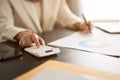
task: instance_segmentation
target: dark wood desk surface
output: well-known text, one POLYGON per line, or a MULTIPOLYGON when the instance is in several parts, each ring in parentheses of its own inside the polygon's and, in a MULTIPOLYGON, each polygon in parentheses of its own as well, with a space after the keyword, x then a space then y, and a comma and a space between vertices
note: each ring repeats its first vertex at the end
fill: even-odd
MULTIPOLYGON (((15 42, 8 41, 3 44, 8 45, 18 50, 23 52, 24 53, 22 57, 6 61, 2 62, 0 62, 0 80, 10 80, 21 75, 22 74, 26 72, 43 63, 46 61, 51 59, 52 60, 56 60, 69 63, 77 65, 84 66, 99 70, 105 71, 119 75, 120 75, 120 59, 116 57, 106 56, 107 55, 102 55, 95 53, 90 53, 78 50, 76 50, 65 48, 59 48, 61 49, 61 53, 60 54, 47 57, 41 58, 39 59, 29 54, 24 51, 19 47, 18 46, 15 42)), ((74 32, 69 30, 64 29, 60 29, 58 30, 57 28, 57 30, 50 32, 45 33, 44 32, 43 37, 46 42, 47 43, 60 38, 71 34, 74 32)))

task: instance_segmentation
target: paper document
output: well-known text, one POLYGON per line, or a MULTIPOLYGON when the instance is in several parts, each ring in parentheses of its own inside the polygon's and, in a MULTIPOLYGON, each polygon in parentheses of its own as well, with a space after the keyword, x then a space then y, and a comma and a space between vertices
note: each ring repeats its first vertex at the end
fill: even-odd
POLYGON ((116 33, 120 33, 120 22, 97 22, 93 24, 95 25, 95 26, 100 29, 104 31, 110 33, 114 33, 112 34, 116 33))
POLYGON ((110 35, 104 35, 106 34, 102 35, 103 34, 98 35, 97 33, 94 33, 90 35, 83 35, 79 32, 77 32, 73 34, 64 38, 62 38, 58 40, 48 43, 48 45, 51 45, 63 47, 73 48, 76 49, 89 51, 101 54, 105 54, 109 55, 120 56, 120 39, 116 38, 110 37, 110 35))
POLYGON ((30 80, 107 80, 99 77, 98 77, 87 75, 82 75, 70 72, 68 72, 56 69, 52 68, 47 68, 42 71, 33 76, 30 80))

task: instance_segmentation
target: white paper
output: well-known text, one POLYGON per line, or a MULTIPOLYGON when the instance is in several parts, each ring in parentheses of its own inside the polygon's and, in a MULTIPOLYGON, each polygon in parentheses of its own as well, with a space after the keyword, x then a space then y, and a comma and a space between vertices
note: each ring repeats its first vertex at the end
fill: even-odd
POLYGON ((96 77, 88 75, 82 75, 70 72, 68 72, 64 71, 51 68, 47 68, 42 71, 33 76, 30 80, 107 80, 99 77, 96 77))
POLYGON ((109 55, 120 56, 120 38, 119 40, 120 36, 119 38, 111 37, 109 36, 111 35, 103 34, 99 34, 98 36, 97 32, 94 32, 90 35, 83 35, 79 32, 77 32, 67 37, 63 38, 60 39, 52 42, 48 43, 48 45, 51 45, 63 47, 73 48, 76 49, 89 51, 101 54, 105 54, 109 55))
POLYGON ((93 24, 98 28, 111 33, 120 33, 120 22, 97 22, 93 24))

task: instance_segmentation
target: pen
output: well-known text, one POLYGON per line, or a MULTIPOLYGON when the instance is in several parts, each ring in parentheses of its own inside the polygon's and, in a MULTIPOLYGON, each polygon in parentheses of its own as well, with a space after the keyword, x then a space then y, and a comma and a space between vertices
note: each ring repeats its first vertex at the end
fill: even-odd
POLYGON ((82 16, 86 25, 87 25, 90 32, 91 34, 91 29, 90 28, 87 20, 83 13, 82 12, 82 16))

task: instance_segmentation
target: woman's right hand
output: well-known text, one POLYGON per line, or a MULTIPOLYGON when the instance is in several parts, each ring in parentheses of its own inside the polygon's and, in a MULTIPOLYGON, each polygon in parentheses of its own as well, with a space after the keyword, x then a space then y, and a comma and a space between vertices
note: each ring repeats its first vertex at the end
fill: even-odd
POLYGON ((26 47, 30 47, 35 46, 39 47, 46 44, 45 43, 45 42, 41 37, 34 33, 30 31, 26 31, 28 30, 24 31, 23 31, 17 34, 15 37, 16 40, 19 41, 19 45, 24 48, 26 47))

